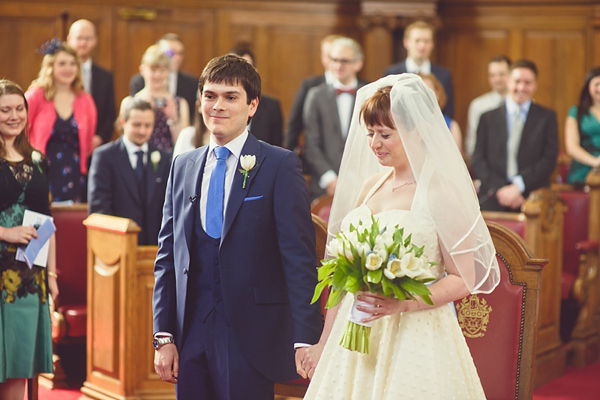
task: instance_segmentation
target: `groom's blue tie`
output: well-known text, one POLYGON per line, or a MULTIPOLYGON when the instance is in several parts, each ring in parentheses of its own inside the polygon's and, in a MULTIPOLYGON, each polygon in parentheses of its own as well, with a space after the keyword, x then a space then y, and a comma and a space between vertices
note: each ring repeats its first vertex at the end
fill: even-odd
POLYGON ((217 146, 214 150, 217 161, 215 167, 212 171, 207 195, 206 218, 206 233, 213 238, 220 238, 222 233, 223 217, 224 191, 226 168, 226 161, 230 151, 225 147, 217 146))

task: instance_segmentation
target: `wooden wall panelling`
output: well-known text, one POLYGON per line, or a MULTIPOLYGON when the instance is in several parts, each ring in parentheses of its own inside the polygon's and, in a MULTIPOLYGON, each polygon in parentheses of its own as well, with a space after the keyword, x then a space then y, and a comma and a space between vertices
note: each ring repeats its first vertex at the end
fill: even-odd
POLYGON ((265 93, 275 96, 281 101, 283 111, 286 118, 296 92, 305 77, 323 73, 320 61, 320 40, 327 34, 338 33, 350 36, 361 42, 361 32, 356 29, 357 23, 356 14, 348 11, 338 14, 335 7, 321 7, 317 14, 314 9, 304 7, 301 11, 300 6, 293 12, 283 12, 275 10, 219 10, 217 20, 217 54, 224 54, 240 42, 248 42, 252 45, 263 84, 262 89, 265 93))
POLYGON ((132 76, 139 72, 139 67, 143 54, 148 47, 156 42, 160 37, 169 32, 174 32, 180 36, 185 45, 185 57, 182 70, 197 76, 201 73, 203 67, 214 55, 214 15, 212 11, 200 9, 146 9, 150 12, 155 12, 156 17, 149 20, 128 15, 132 9, 125 7, 114 8, 113 15, 115 28, 112 42, 116 60, 118 60, 113 69, 115 80, 115 87, 117 106, 118 108, 122 99, 129 94, 129 82, 132 76))

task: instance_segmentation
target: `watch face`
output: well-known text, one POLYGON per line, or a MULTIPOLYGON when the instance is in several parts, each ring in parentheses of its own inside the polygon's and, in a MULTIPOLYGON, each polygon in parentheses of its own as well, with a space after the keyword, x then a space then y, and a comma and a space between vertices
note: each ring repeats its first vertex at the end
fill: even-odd
POLYGON ((158 349, 159 345, 158 341, 155 337, 155 339, 153 339, 152 344, 154 349, 158 349))

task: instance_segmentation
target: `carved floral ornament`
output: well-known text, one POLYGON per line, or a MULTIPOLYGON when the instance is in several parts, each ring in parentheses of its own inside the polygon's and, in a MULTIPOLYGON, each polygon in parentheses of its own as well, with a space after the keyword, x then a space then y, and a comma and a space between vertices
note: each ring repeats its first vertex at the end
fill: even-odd
POLYGON ((456 308, 459 324, 465 336, 471 338, 484 337, 490 319, 490 315, 492 311, 492 307, 488 305, 486 300, 475 294, 473 294, 468 297, 463 298, 460 303, 456 305, 456 308))

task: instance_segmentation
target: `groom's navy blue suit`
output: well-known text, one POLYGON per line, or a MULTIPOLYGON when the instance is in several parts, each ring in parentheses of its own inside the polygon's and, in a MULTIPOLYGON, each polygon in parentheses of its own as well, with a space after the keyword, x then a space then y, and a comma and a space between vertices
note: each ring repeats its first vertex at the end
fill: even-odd
POLYGON ((297 377, 294 360, 294 343, 316 344, 321 333, 322 321, 318 304, 309 305, 316 282, 316 261, 314 228, 310 216, 308 195, 298 159, 294 153, 259 141, 249 133, 241 155, 255 155, 257 164, 250 172, 244 190, 242 173, 236 169, 225 213, 221 238, 213 239, 204 232, 200 218, 201 181, 207 157, 207 146, 180 155, 173 162, 167 188, 155 270, 155 284, 153 300, 154 318, 154 332, 172 332, 181 358, 178 398, 205 398, 211 390, 203 385, 225 386, 234 384, 248 389, 241 398, 261 400, 261 395, 251 393, 252 382, 239 382, 239 377, 233 372, 215 373, 214 368, 233 370, 246 363, 270 382, 289 380, 297 377), (185 351, 218 341, 229 343, 228 354, 217 355, 217 367, 211 365, 215 358, 207 354, 210 383, 198 378, 192 393, 182 392, 186 368, 192 370, 199 365, 186 365, 185 351))

